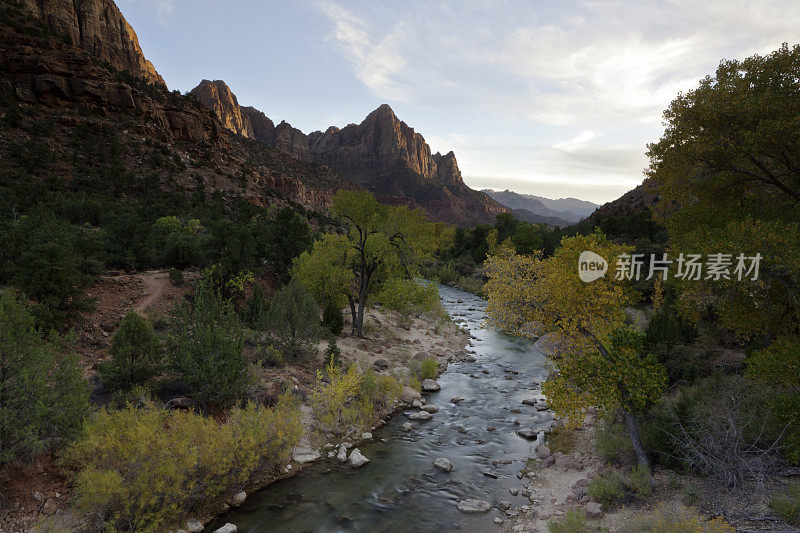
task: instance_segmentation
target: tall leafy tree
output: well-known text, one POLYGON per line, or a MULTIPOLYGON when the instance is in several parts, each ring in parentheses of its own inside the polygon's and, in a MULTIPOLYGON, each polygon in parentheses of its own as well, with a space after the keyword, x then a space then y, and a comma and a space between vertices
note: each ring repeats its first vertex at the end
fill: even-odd
POLYGON ((666 372, 653 356, 643 350, 643 337, 624 326, 625 307, 636 301, 637 295, 628 282, 618 281, 613 272, 588 284, 578 278, 578 259, 582 251, 592 251, 604 258, 612 265, 620 254, 629 252, 630 248, 612 243, 601 233, 566 238, 553 256, 542 260, 541 254, 519 255, 508 248, 487 259, 485 269, 489 279, 485 287, 489 302, 487 313, 490 323, 504 332, 535 338, 549 333, 550 344, 557 348, 547 355, 554 370, 543 388, 554 411, 576 425, 582 421, 587 407, 594 406, 601 410, 623 409, 631 441, 640 463, 650 465, 640 438, 635 415, 657 399, 666 384, 666 372))
POLYGON ((736 277, 682 282, 679 305, 685 315, 698 319, 710 310, 724 325, 745 334, 797 332, 800 321, 800 47, 783 46, 771 54, 721 62, 714 75, 704 78, 697 88, 677 97, 664 113, 666 128, 660 141, 649 146, 650 167, 648 173, 661 199, 656 206, 656 218, 667 226, 673 257, 680 253, 752 255, 762 254, 758 281, 743 283, 736 277))
POLYGON ((396 278, 413 279, 421 262, 432 254, 442 227, 428 222, 421 210, 380 205, 370 193, 363 191, 340 191, 333 199, 331 213, 344 224, 346 231, 343 235, 327 235, 315 243, 311 252, 302 254, 294 263, 294 273, 306 287, 329 298, 345 299, 350 307, 354 334, 363 338, 363 323, 365 311, 370 302, 370 296, 376 293, 385 280, 396 278))

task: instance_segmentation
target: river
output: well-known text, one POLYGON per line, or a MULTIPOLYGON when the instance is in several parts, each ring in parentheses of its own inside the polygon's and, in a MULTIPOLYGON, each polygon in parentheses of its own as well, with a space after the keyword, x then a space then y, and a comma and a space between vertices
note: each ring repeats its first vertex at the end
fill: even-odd
POLYGON ((427 395, 427 401, 441 408, 430 422, 415 422, 413 431, 404 432, 400 426, 409 419, 401 412, 374 433, 375 440, 358 446, 371 463, 359 469, 340 464, 334 459, 326 459, 308 467, 295 477, 277 482, 250 496, 244 504, 213 524, 208 531, 226 522, 237 524, 239 532, 454 531, 486 531, 499 530, 492 520, 496 515, 508 520, 497 507, 498 502, 508 500, 514 508, 529 504, 527 497, 510 495, 509 489, 521 487, 524 483, 516 476, 532 453, 534 443, 517 436, 516 430, 527 427, 541 429, 547 424, 552 415, 522 404, 521 400, 535 396, 546 373, 544 356, 533 348, 532 343, 515 340, 484 327, 485 300, 471 294, 441 285, 440 294, 443 305, 454 321, 470 330, 473 345, 468 349, 476 362, 453 362, 438 378, 442 391, 427 395), (457 511, 458 502, 465 499, 486 500, 495 506, 488 514, 468 515, 457 511), (437 470, 432 463, 439 457, 449 458, 455 466, 450 473, 437 470), (457 403, 450 402, 455 397, 465 398, 457 403))

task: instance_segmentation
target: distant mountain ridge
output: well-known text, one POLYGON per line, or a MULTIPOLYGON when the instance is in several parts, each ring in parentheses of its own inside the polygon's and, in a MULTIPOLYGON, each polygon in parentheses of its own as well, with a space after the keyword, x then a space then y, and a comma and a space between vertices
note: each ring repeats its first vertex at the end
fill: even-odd
POLYGON ((481 190, 500 203, 513 210, 523 210, 542 217, 546 217, 554 221, 551 225, 568 226, 590 215, 599 205, 591 202, 574 198, 562 198, 554 200, 533 195, 517 193, 509 190, 497 191, 490 189, 481 190))
POLYGON ((329 166, 344 176, 372 191, 381 202, 393 204, 417 205, 425 209, 437 220, 462 224, 493 222, 496 215, 510 210, 483 193, 470 189, 463 181, 454 153, 433 153, 423 137, 397 117, 389 105, 383 104, 373 111, 359 124, 351 124, 343 128, 332 126, 324 131, 316 131, 307 135, 283 121, 277 125, 262 112, 254 108, 240 106, 234 94, 222 80, 203 80, 191 93, 216 115, 226 128, 240 135, 254 139, 304 161, 312 161, 329 166))

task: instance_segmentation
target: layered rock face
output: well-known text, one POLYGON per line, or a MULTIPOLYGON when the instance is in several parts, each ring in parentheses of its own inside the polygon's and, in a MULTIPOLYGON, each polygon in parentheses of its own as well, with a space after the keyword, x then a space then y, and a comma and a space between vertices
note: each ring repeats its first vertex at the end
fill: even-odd
POLYGON ((456 185, 462 182, 454 154, 451 152, 444 156, 440 154, 432 154, 429 146, 421 135, 398 118, 387 104, 383 104, 367 116, 361 124, 351 124, 340 130, 332 127, 324 132, 313 132, 308 137, 310 149, 315 159, 340 171, 355 181, 366 183, 375 176, 388 174, 408 169, 427 179, 435 178, 446 184, 456 185))
POLYGON ((222 80, 211 81, 204 80, 190 92, 216 115, 225 128, 233 132, 248 138, 254 138, 253 128, 249 117, 242 112, 236 97, 222 80))
POLYGON ((267 145, 301 160, 318 162, 333 168, 344 176, 370 189, 381 202, 398 205, 421 206, 438 220, 467 224, 493 221, 496 214, 507 211, 505 207, 482 193, 472 190, 464 184, 454 153, 432 154, 429 146, 421 135, 397 117, 388 105, 382 105, 372 112, 359 124, 351 124, 341 129, 331 126, 324 132, 316 131, 307 135, 284 121, 276 125, 261 112, 251 107, 239 107, 234 96, 228 96, 226 91, 217 91, 219 97, 202 88, 211 82, 204 81, 194 90, 209 95, 209 100, 201 99, 208 108, 214 111, 229 129, 238 133, 240 121, 249 122, 253 138, 267 145))
POLYGON ((21 0, 21 7, 28 17, 41 21, 54 33, 67 39, 70 43, 87 51, 97 60, 104 61, 119 70, 127 71, 166 88, 166 83, 153 66, 144 56, 135 32, 112 0, 21 0))

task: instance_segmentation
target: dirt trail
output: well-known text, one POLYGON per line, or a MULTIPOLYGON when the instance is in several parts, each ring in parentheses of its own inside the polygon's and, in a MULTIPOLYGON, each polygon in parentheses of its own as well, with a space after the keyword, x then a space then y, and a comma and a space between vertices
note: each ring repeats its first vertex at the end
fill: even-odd
POLYGON ((169 289, 172 285, 167 272, 149 271, 138 276, 144 284, 144 296, 134 305, 133 309, 140 312, 160 301, 163 296, 169 289))

